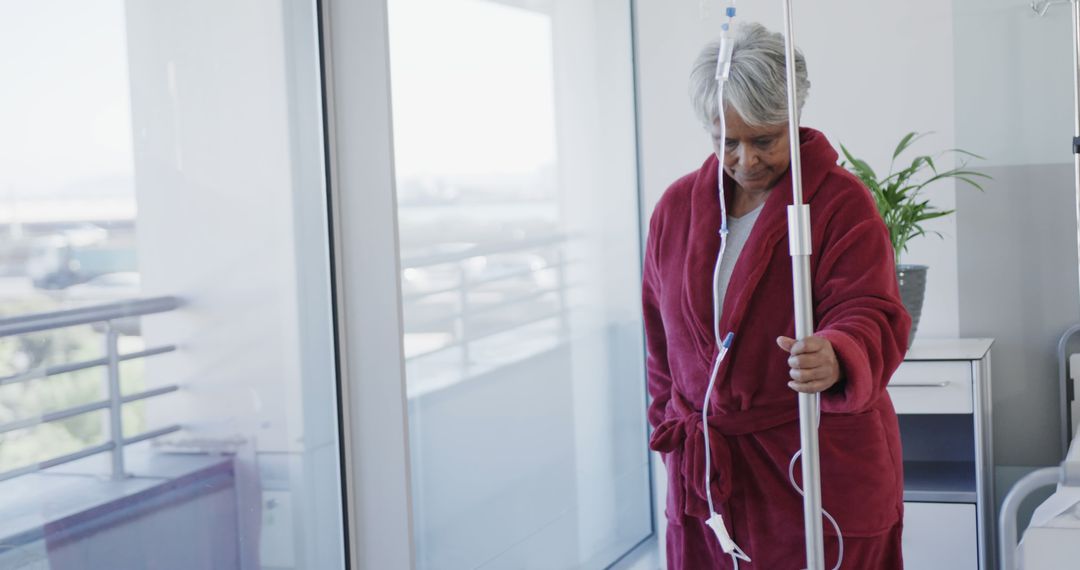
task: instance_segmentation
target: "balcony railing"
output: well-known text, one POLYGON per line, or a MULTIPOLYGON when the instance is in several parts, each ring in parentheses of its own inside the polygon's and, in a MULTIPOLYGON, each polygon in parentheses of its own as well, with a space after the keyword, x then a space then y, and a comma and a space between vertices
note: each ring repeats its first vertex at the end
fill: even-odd
POLYGON ((0 378, 0 386, 41 380, 57 375, 95 368, 104 367, 107 373, 105 399, 49 412, 41 415, 0 424, 0 435, 44 423, 56 422, 98 410, 109 410, 109 439, 103 443, 23 467, 0 472, 0 482, 9 479, 102 453, 111 452, 111 476, 115 479, 125 478, 124 461, 124 446, 148 440, 178 431, 182 426, 172 425, 128 437, 123 436, 122 405, 178 391, 178 385, 169 385, 133 394, 122 395, 120 380, 120 363, 176 351, 173 345, 157 347, 120 355, 118 343, 119 335, 117 321, 172 311, 181 306, 181 300, 175 297, 156 297, 43 313, 38 313, 0 319, 0 338, 4 338, 89 324, 103 324, 105 331, 105 357, 32 370, 0 378))
POLYGON ((567 249, 575 241, 571 236, 557 234, 496 244, 470 244, 432 254, 405 256, 402 261, 404 289, 406 348, 406 364, 433 357, 439 358, 439 370, 460 380, 479 370, 473 348, 483 341, 503 342, 496 339, 502 335, 516 335, 504 338, 506 348, 512 350, 535 324, 551 323, 554 327, 542 334, 554 344, 567 337, 571 309, 570 294, 575 285, 569 279, 570 268, 580 261, 568 257, 567 249), (434 333, 439 340, 428 344, 410 345, 410 337, 434 333))

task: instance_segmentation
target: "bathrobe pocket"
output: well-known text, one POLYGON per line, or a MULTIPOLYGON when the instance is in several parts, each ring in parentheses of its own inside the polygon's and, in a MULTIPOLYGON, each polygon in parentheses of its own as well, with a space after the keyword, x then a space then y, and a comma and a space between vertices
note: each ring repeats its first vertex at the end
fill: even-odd
MULTIPOLYGON (((835 518, 844 536, 861 537, 876 536, 892 528, 899 522, 900 512, 898 506, 902 500, 901 467, 894 464, 880 416, 876 410, 858 414, 822 414, 819 435, 823 507, 835 518)), ((827 519, 824 524, 824 533, 831 535, 836 533, 827 519)), ((796 480, 801 482, 801 465, 796 465, 796 480)))

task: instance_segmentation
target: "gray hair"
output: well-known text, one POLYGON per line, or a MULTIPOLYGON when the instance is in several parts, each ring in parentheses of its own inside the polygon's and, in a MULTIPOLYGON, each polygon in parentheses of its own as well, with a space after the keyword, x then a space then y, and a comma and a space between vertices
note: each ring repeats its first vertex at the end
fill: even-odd
MULTIPOLYGON (((788 123, 788 110, 784 39, 781 34, 770 31, 759 23, 742 23, 735 30, 729 78, 725 83, 723 92, 724 104, 736 112, 749 125, 759 127, 788 123)), ((694 63, 690 76, 690 93, 696 116, 708 127, 719 118, 716 71, 720 41, 716 40, 705 46, 694 63)), ((810 86, 805 58, 800 51, 796 50, 796 89, 800 114, 810 86)))

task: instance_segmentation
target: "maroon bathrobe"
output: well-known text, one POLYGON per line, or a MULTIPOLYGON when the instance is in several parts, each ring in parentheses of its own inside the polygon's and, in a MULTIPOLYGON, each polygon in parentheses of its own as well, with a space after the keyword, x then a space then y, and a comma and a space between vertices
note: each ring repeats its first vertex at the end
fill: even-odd
MULTIPOLYGON (((845 540, 843 568, 862 570, 902 569, 901 546, 903 480, 900 442, 896 416, 885 386, 906 352, 910 320, 900 300, 888 234, 870 195, 858 180, 836 164, 838 155, 821 132, 803 128, 800 135, 805 199, 811 208, 813 254, 811 258, 815 334, 830 340, 844 372, 841 382, 822 395, 820 434, 823 507, 837 519, 845 540)), ((774 341, 779 335, 794 337, 791 261, 788 246, 786 206, 792 201, 790 172, 772 190, 733 271, 723 307, 720 332, 734 332, 734 342, 718 374, 709 414, 712 455, 711 494, 735 541, 753 561, 740 563, 740 569, 793 570, 806 568, 801 498, 788 482, 788 464, 800 445, 796 392, 789 388, 788 356, 774 341)), ((701 406, 717 350, 712 327, 712 274, 720 243, 720 211, 717 195, 717 158, 711 155, 700 170, 677 180, 665 193, 652 216, 644 263, 643 300, 648 352, 649 420, 654 429, 650 446, 663 455, 669 476, 667 553, 669 570, 700 570, 733 567, 704 521, 709 514, 705 498, 701 406)), ((826 567, 832 569, 837 559, 837 541, 831 525, 825 520, 826 567)), ((728 203, 733 203, 733 181, 726 181, 728 203)), ((801 485, 801 465, 796 464, 795 477, 801 485)))

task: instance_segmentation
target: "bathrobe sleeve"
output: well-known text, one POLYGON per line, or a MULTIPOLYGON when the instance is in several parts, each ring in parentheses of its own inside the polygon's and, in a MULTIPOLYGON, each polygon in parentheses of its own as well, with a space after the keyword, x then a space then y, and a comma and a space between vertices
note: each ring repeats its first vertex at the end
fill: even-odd
POLYGON ((840 182, 845 188, 840 197, 839 206, 826 224, 819 261, 814 278, 816 334, 830 341, 841 365, 842 378, 838 386, 822 394, 822 408, 824 412, 857 413, 865 410, 875 403, 906 353, 911 320, 900 299, 888 230, 881 219, 869 194, 857 181, 841 178, 840 182))
POLYGON ((654 214, 651 220, 646 243, 643 266, 642 301, 647 353, 646 367, 647 373, 647 385, 651 400, 648 410, 648 420, 655 429, 665 418, 667 406, 671 398, 672 379, 667 356, 667 340, 660 308, 660 287, 658 255, 659 230, 658 215, 654 214))

